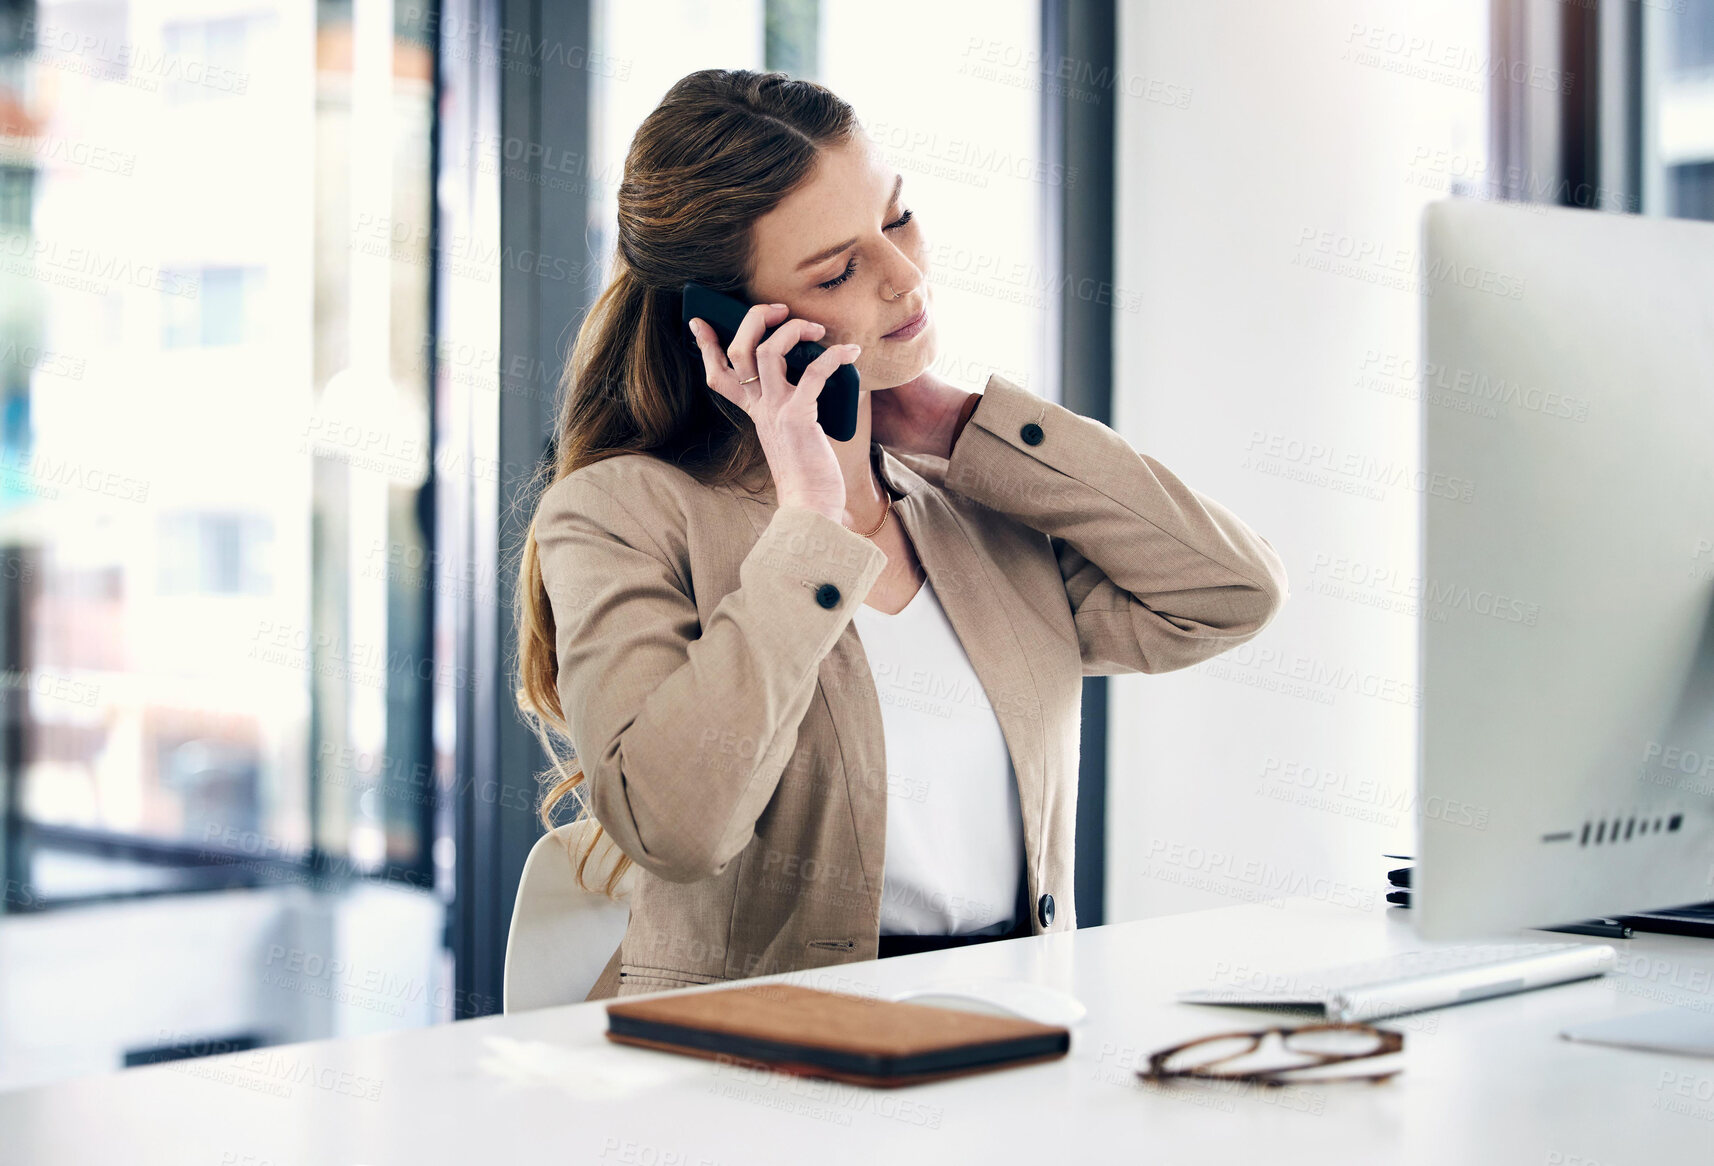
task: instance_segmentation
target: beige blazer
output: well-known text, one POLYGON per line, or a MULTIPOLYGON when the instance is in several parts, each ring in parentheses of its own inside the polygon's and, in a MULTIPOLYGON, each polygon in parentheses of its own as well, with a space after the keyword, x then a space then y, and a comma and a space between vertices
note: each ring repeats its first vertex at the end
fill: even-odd
MULTIPOLYGON (((885 551, 841 523, 803 507, 778 505, 765 468, 741 486, 711 489, 663 459, 628 453, 581 468, 544 491, 535 520, 541 569, 555 619, 559 696, 589 787, 593 815, 637 866, 628 930, 589 1000, 876 958, 887 809, 887 763, 879 701, 852 616, 885 566, 885 551)), ((994 375, 948 459, 870 449, 881 479, 994 710, 1014 766, 1022 808, 1031 933, 1074 929, 1073 855, 1083 675, 1175 671, 1255 638, 1289 598, 1286 570, 1271 543, 1108 428, 994 375)))

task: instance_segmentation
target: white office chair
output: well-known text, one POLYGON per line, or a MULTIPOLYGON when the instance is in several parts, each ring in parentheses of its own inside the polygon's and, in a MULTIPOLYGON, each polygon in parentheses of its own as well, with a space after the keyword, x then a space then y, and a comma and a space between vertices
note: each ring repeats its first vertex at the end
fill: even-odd
MULTIPOLYGON (((586 818, 565 824, 542 836, 530 850, 520 881, 507 940, 503 981, 503 1012, 509 1013, 584 1001, 624 936, 629 916, 628 899, 636 868, 629 869, 616 890, 621 902, 577 885, 573 855, 580 853, 595 822, 586 818)), ((602 887, 621 856, 621 850, 605 837, 591 856, 585 875, 589 886, 602 887)))

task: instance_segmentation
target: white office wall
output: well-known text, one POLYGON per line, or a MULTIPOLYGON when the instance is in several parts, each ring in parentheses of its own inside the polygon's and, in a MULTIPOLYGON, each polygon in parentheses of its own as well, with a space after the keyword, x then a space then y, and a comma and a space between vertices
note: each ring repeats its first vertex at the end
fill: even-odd
MULTIPOLYGON (((1418 213, 1459 179, 1478 198, 1492 195, 1483 160, 1489 74, 1516 70, 1489 57, 1482 0, 1337 0, 1283 4, 1252 0, 1132 0, 1121 5, 1117 139, 1117 271, 1115 429, 1199 491, 1232 509, 1281 552, 1292 594, 1277 620, 1251 644, 1181 673, 1114 678, 1109 762, 1108 921, 1116 921, 1293 893, 1366 907, 1384 892, 1385 853, 1408 853, 1413 832, 1419 505, 1418 213)), ((1458 393, 1433 392, 1431 407, 1463 407, 1458 393)))

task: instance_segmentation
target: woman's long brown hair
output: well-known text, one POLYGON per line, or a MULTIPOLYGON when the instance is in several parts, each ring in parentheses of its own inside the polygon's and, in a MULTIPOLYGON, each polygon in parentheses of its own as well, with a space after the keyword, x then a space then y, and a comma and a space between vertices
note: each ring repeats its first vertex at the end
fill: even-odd
MULTIPOLYGON (((778 73, 707 68, 679 79, 639 127, 628 151, 618 192, 617 246, 611 278, 590 309, 578 333, 562 379, 553 464, 539 467, 525 495, 533 508, 547 489, 580 467, 623 453, 643 452, 671 461, 707 485, 730 484, 765 460, 749 418, 739 407, 708 388, 701 358, 686 342, 679 289, 690 279, 749 300, 753 224, 811 176, 822 148, 844 145, 860 127, 850 106, 820 84, 778 73)), ((552 762, 543 774, 539 814, 545 827, 555 828, 555 810, 567 803, 593 822, 573 738, 559 701, 554 615, 540 569, 533 518, 521 551, 515 601, 518 618, 518 705, 552 762)), ((584 871, 604 832, 596 822, 575 862, 576 878, 588 890, 584 871)), ((612 897, 632 860, 622 854, 601 890, 612 897)))

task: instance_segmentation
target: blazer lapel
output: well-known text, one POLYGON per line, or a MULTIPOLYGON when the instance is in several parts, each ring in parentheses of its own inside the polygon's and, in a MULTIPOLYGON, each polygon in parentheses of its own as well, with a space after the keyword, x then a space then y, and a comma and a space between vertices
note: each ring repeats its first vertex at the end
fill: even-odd
MULTIPOLYGON (((938 599, 967 654, 999 724, 1011 758, 1018 786, 1028 868, 1036 874, 1042 845, 1046 750, 1039 696, 1028 656, 1009 618, 1013 599, 996 564, 977 548, 948 503, 943 488, 919 474, 878 443, 870 443, 880 477, 895 496, 892 511, 907 533, 938 599)), ((865 880, 877 904, 882 883, 886 815, 887 771, 881 710, 869 665, 853 620, 821 663, 819 678, 844 759, 847 793, 865 880)), ((759 476, 748 496, 770 511, 776 504, 772 484, 759 476)), ((768 515, 751 511, 759 533, 768 515)))

